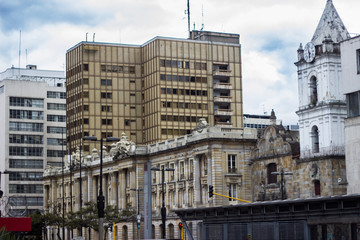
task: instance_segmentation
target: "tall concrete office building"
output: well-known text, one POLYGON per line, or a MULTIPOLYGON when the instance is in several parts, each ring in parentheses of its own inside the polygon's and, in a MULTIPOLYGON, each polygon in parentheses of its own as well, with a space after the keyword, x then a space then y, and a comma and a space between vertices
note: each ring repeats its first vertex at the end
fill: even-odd
POLYGON ((179 39, 164 37, 156 37, 142 45, 131 45, 111 43, 81 42, 69 49, 66 56, 67 100, 67 126, 68 146, 72 152, 81 144, 85 153, 96 147, 95 143, 81 142, 82 137, 89 135, 104 138, 109 136, 118 137, 124 132, 134 142, 138 144, 150 144, 190 133, 197 124, 200 118, 205 118, 210 125, 217 125, 233 127, 243 127, 241 57, 241 47, 238 34, 192 31, 189 39, 179 39))
POLYGON ((4 193, 0 203, 1 216, 18 216, 30 214, 35 209, 43 209, 43 188, 42 175, 47 164, 54 166, 61 166, 63 154, 66 148, 61 135, 65 138, 65 105, 66 99, 65 86, 65 75, 63 71, 37 70, 36 65, 28 65, 26 69, 13 67, 8 69, 0 74, 0 167, 1 175, 1 189, 4 193))

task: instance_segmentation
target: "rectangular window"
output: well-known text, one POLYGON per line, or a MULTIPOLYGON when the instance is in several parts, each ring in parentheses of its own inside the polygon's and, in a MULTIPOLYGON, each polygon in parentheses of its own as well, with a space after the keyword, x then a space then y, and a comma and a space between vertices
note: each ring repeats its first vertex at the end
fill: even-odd
POLYGON ((21 119, 26 119, 39 120, 43 120, 43 111, 36 111, 22 110, 18 110, 10 109, 10 118, 21 119))
POLYGON ((47 138, 47 144, 49 145, 60 146, 58 145, 62 146, 60 145, 66 146, 66 142, 65 139, 53 138, 47 138))
POLYGON ((102 119, 102 124, 105 125, 112 125, 112 119, 102 119))
POLYGON ((185 178, 185 165, 184 161, 181 161, 180 164, 180 180, 186 179, 185 178))
POLYGON ((83 64, 83 69, 84 71, 88 71, 89 69, 89 65, 87 64, 83 64))
POLYGON ((359 102, 360 102, 359 98, 360 92, 352 92, 354 93, 347 94, 347 103, 348 113, 348 117, 355 117, 360 115, 360 108, 359 110, 360 105, 359 102))
POLYGON ((101 111, 104 112, 112 112, 112 106, 103 105, 102 107, 101 105, 101 111))
POLYGON ((41 184, 9 184, 9 193, 43 193, 43 185, 41 184))
POLYGON ((67 151, 55 150, 47 150, 47 157, 61 157, 65 156, 66 152, 67 151))
POLYGON ((47 133, 58 133, 62 134, 60 133, 64 133, 66 132, 66 128, 64 127, 56 127, 48 126, 47 129, 47 133))
POLYGON ((236 173, 236 155, 230 155, 229 153, 228 158, 228 172, 231 173, 236 173))
POLYGON ((47 115, 47 121, 56 122, 66 122, 66 116, 62 115, 47 115))
POLYGON ((102 132, 101 135, 102 138, 104 139, 108 137, 112 137, 112 132, 102 132))
POLYGON ((89 105, 83 105, 83 110, 85 111, 89 111, 89 105))
POLYGON ((24 147, 10 146, 9 149, 9 155, 12 156, 43 156, 43 148, 41 147, 24 147))
MULTIPOLYGON (((235 184, 229 184, 229 196, 235 198, 237 198, 237 185, 235 184)), ((237 200, 233 199, 229 198, 229 201, 235 201, 237 200)))
POLYGON ((101 92, 101 98, 111 99, 112 97, 112 93, 101 92))
POLYGON ((43 169, 43 160, 39 159, 40 160, 26 159, 9 159, 9 167, 12 168, 18 168, 35 169, 43 169))
POLYGON ((34 123, 16 122, 10 122, 9 126, 9 130, 12 131, 22 131, 39 132, 43 132, 43 124, 41 123, 34 123))
POLYGON ((12 181, 41 181, 42 175, 44 175, 40 172, 11 172, 9 175, 9 180, 12 181))
POLYGON ((111 86, 112 84, 112 80, 110 79, 101 79, 101 85, 104 86, 111 86))
POLYGON ((66 110, 66 104, 56 103, 47 103, 47 109, 50 110, 66 110))
POLYGON ((43 136, 41 135, 25 135, 13 134, 9 134, 9 143, 13 143, 30 144, 43 144, 43 136))
POLYGON ((47 94, 47 98, 51 98, 62 99, 66 99, 66 93, 64 92, 60 92, 48 91, 47 94))
POLYGON ((360 49, 357 49, 356 51, 356 55, 357 69, 357 74, 360 74, 360 49))
POLYGON ((24 98, 16 97, 10 97, 10 106, 15 106, 30 107, 39 108, 43 108, 44 102, 44 100, 42 99, 24 98))

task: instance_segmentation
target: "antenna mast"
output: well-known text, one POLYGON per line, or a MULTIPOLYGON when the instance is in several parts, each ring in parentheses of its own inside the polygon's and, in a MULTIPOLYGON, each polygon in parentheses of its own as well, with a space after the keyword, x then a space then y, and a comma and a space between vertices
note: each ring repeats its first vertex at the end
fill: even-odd
POLYGON ((187 0, 187 8, 188 22, 188 26, 189 38, 190 36, 190 2, 189 1, 191 0, 187 0))

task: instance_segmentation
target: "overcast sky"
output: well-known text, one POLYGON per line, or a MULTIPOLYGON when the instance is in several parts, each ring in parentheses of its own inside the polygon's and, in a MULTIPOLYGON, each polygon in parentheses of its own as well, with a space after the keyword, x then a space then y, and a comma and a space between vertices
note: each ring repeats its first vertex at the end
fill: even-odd
MULTIPOLYGON (((38 69, 55 70, 65 70, 65 54, 68 49, 86 38, 88 32, 88 40, 92 41, 95 32, 95 42, 107 42, 131 44, 142 44, 156 36, 187 38, 188 34, 186 10, 187 0, 75 0, 1 0, 0 5, 0 72, 12 66, 19 67, 19 38, 21 29, 21 50, 20 67, 24 67, 28 64, 36 64, 38 69)), ((298 100, 296 68, 293 63, 297 60, 297 51, 299 44, 310 41, 326 4, 326 0, 192 0, 190 4, 191 28, 200 29, 203 22, 206 31, 220 31, 240 34, 240 41, 242 45, 244 104, 244 113, 255 114, 270 113, 271 109, 275 110, 278 119, 282 119, 284 124, 297 124, 298 118, 295 112, 298 108, 298 100)), ((360 33, 359 0, 332 0, 349 33, 360 33)))

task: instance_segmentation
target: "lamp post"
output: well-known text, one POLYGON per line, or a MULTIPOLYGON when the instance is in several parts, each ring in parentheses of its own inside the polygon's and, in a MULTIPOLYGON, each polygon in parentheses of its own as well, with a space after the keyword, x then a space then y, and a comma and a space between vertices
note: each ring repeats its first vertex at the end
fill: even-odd
POLYGON ((165 176, 164 172, 167 171, 175 171, 175 169, 171 168, 163 168, 161 169, 157 167, 154 167, 150 169, 154 171, 161 171, 162 173, 162 206, 161 210, 162 224, 162 238, 165 239, 166 239, 166 230, 165 232, 166 226, 165 227, 166 222, 166 215, 165 198, 165 187, 164 183, 165 181, 165 176))
POLYGON ((61 153, 62 159, 62 238, 65 239, 65 214, 64 210, 65 206, 64 191, 64 139, 63 135, 64 131, 63 129, 61 133, 62 139, 62 155, 61 153))
POLYGON ((285 199, 284 192, 284 175, 293 175, 293 172, 284 172, 284 170, 285 169, 281 168, 280 172, 271 172, 272 175, 279 175, 281 176, 280 185, 281 199, 283 200, 285 199))
POLYGON ((138 239, 140 239, 140 230, 139 232, 141 219, 140 208, 140 200, 139 196, 140 198, 139 193, 141 191, 143 191, 143 189, 138 189, 132 188, 129 190, 136 191, 137 193, 137 225, 138 233, 137 231, 138 239))
MULTIPOLYGON (((100 185, 99 194, 97 198, 98 215, 99 221, 99 240, 102 240, 104 229, 103 230, 104 215, 105 199, 103 194, 102 185, 102 174, 103 154, 103 143, 104 139, 102 138, 98 140, 96 136, 85 136, 83 139, 84 141, 100 141, 101 145, 100 156, 100 185)), ((116 137, 109 137, 104 140, 108 142, 120 141, 120 138, 116 137)))

